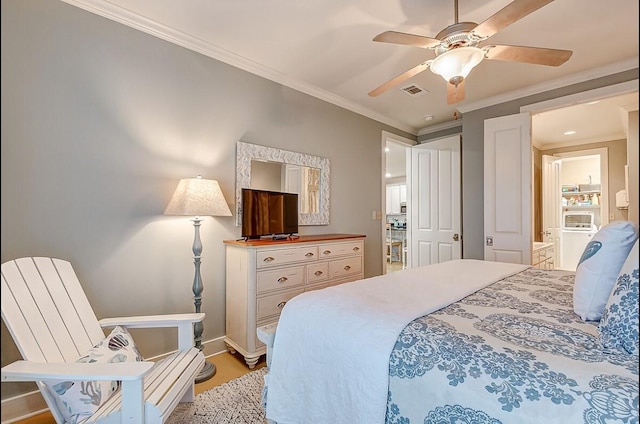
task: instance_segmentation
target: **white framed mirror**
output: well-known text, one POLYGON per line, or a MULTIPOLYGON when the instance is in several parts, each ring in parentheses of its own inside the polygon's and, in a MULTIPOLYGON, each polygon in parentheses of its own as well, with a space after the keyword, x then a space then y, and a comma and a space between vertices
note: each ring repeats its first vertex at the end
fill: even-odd
POLYGON ((329 225, 330 161, 326 158, 289 151, 238 141, 236 152, 236 225, 240 226, 242 222, 242 189, 247 188, 294 193, 298 193, 299 205, 298 210, 299 214, 298 225, 329 225))

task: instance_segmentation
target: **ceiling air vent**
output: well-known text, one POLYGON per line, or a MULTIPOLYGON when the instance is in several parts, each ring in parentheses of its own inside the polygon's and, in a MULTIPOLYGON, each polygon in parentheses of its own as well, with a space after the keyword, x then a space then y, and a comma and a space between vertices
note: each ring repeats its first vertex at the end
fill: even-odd
POLYGON ((418 96, 426 94, 428 91, 419 87, 416 85, 408 85, 410 86, 403 87, 402 90, 411 96, 418 96))

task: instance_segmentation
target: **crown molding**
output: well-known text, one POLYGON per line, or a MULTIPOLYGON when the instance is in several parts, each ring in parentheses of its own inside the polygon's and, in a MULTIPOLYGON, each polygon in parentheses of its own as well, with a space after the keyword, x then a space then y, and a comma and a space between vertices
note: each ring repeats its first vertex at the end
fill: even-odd
POLYGON ((436 125, 423 128, 418 131, 418 136, 429 134, 440 131, 445 130, 459 126, 462 127, 463 117, 459 118, 460 119, 444 122, 436 125))
POLYGON ((197 38, 171 28, 103 0, 61 0, 68 4, 117 22, 209 57, 303 93, 388 125, 413 135, 417 135, 417 129, 397 121, 328 92, 289 77, 279 72, 197 38))
MULTIPOLYGON (((164 25, 103 0, 61 0, 64 2, 95 14, 117 22, 222 62, 322 100, 416 136, 427 134, 461 125, 461 120, 449 121, 435 126, 418 129, 400 122, 311 85, 291 78, 279 72, 246 58, 164 25)), ((547 91, 636 68, 638 68, 639 61, 637 57, 624 61, 609 65, 513 91, 460 106, 457 110, 464 113, 547 91)))
POLYGON ((549 81, 506 93, 461 106, 457 109, 464 114, 464 113, 514 100, 567 86, 633 69, 638 68, 639 62, 638 57, 628 60, 581 72, 568 76, 549 81))

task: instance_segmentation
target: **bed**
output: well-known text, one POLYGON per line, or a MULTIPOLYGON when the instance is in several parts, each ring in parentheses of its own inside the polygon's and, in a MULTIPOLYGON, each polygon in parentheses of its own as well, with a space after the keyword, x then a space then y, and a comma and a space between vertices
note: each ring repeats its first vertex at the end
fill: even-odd
POLYGON ((324 423, 406 424, 415 423, 638 423, 639 391, 638 353, 630 354, 620 349, 603 349, 599 343, 598 322, 582 320, 574 311, 572 295, 575 273, 564 271, 546 271, 519 265, 473 260, 457 260, 415 269, 409 269, 300 295, 288 302, 282 312, 275 336, 266 384, 266 417, 277 424, 324 423))

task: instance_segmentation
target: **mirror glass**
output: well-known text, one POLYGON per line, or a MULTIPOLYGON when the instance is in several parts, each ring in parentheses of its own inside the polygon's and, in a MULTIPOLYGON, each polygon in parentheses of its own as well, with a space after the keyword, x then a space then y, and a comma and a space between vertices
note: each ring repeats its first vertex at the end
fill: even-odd
POLYGON ((242 219, 242 204, 241 200, 242 188, 249 188, 294 193, 298 193, 299 205, 299 225, 329 225, 329 190, 330 184, 329 175, 330 159, 237 141, 236 171, 236 207, 237 225, 241 225, 242 219))

